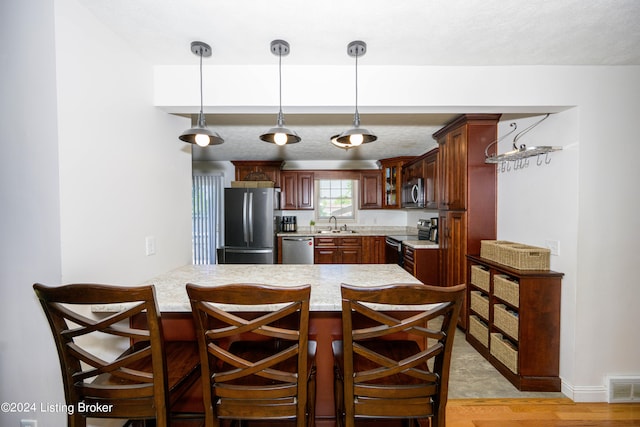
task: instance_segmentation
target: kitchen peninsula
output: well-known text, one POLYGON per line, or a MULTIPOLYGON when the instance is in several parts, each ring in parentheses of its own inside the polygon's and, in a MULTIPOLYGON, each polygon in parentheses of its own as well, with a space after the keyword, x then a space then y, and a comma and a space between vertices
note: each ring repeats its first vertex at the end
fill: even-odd
MULTIPOLYGON (((143 284, 153 284, 156 289, 156 296, 162 315, 165 339, 195 339, 190 306, 185 287, 187 283, 208 286, 216 286, 229 283, 261 283, 286 287, 307 284, 311 284, 310 318, 309 333, 311 338, 317 342, 316 364, 317 374, 316 426, 335 425, 335 414, 333 396, 333 357, 331 349, 331 341, 342 336, 340 283, 346 283, 359 286, 375 286, 394 283, 422 283, 397 264, 348 265, 340 264, 325 265, 241 264, 220 264, 216 265, 187 265, 173 270, 148 280, 143 284)), ((108 306, 93 306, 93 312, 107 312, 115 310, 108 306)))

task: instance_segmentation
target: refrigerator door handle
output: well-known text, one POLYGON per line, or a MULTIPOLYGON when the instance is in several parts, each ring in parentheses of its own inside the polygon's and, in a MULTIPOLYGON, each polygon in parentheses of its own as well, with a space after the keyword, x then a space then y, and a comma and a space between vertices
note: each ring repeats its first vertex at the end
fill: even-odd
POLYGON ((243 195, 243 211, 242 215, 243 233, 243 239, 246 244, 248 241, 248 237, 247 216, 247 211, 248 207, 247 198, 247 194, 246 191, 243 195))
POLYGON ((249 242, 253 243, 253 193, 249 193, 249 201, 248 218, 249 240, 249 242))

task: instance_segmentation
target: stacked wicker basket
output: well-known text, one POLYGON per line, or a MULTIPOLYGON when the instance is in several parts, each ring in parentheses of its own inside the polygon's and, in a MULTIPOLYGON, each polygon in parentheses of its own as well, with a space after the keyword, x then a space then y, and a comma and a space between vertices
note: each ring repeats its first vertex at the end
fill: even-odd
POLYGON ((509 267, 522 270, 550 270, 550 250, 545 248, 537 247, 508 241, 492 240, 482 240, 481 245, 480 257, 484 258, 509 267))

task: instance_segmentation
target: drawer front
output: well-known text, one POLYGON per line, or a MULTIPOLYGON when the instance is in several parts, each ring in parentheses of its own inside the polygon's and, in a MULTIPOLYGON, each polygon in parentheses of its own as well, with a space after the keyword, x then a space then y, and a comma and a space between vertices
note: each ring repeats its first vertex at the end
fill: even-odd
POLYGON ((361 246, 362 244, 362 238, 360 237, 343 237, 335 240, 339 240, 339 245, 342 246, 361 246))
POLYGON ((314 242, 315 246, 338 246, 338 242, 335 240, 339 240, 338 239, 331 237, 315 237, 314 242))

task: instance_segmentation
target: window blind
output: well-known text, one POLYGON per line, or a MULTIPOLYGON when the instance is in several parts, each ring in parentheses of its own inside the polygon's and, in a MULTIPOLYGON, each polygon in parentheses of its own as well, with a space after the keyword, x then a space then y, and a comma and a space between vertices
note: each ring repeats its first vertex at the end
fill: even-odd
POLYGON ((194 175, 192 189, 192 260, 193 264, 215 264, 217 259, 216 254, 216 249, 222 241, 220 222, 222 218, 223 177, 220 175, 194 175))

